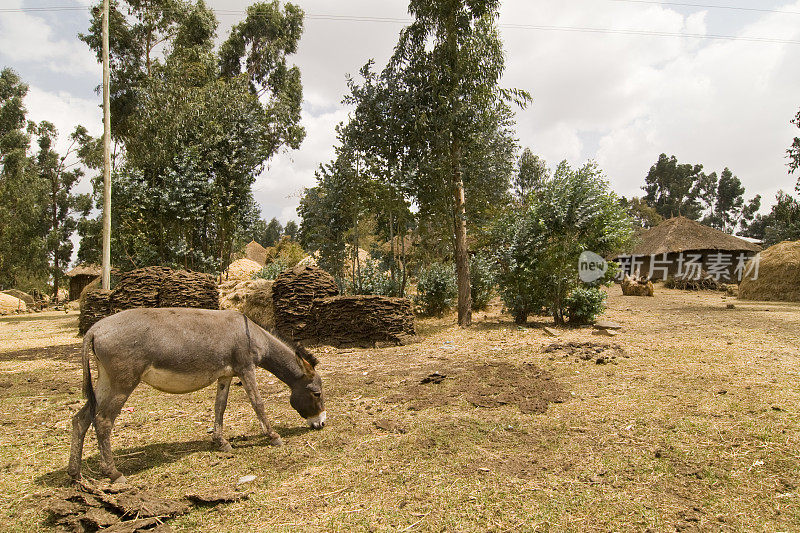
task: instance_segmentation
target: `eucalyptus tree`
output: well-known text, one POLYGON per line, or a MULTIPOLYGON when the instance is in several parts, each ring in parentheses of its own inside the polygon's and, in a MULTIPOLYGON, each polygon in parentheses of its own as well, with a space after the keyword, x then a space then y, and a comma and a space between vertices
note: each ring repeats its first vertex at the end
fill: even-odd
MULTIPOLYGON (((299 69, 289 64, 288 56, 296 52, 303 26, 303 13, 297 6, 276 1, 251 5, 244 20, 233 26, 228 37, 216 48, 217 19, 205 3, 174 0, 129 0, 112 6, 112 116, 118 112, 111 130, 119 144, 120 160, 113 177, 115 197, 114 218, 116 255, 126 267, 157 263, 180 265, 209 272, 224 269, 238 243, 251 235, 248 231, 259 219, 252 193, 252 184, 268 160, 282 149, 297 149, 306 134, 300 123, 302 88, 299 69)), ((99 53, 99 27, 97 10, 88 34, 80 36, 99 53)))
POLYGON ((456 266, 458 293, 458 323, 467 327, 471 322, 469 260, 467 240, 467 191, 465 176, 469 166, 466 162, 469 154, 483 152, 487 136, 481 135, 487 123, 499 124, 508 121, 508 99, 525 106, 530 97, 525 91, 500 89, 499 82, 505 67, 502 45, 496 25, 500 0, 410 0, 409 12, 416 20, 402 32, 389 67, 402 75, 415 118, 410 131, 413 149, 417 152, 417 169, 410 181, 421 212, 449 213, 453 231, 453 248, 456 266))
POLYGON ((29 88, 12 69, 6 68, 0 71, 0 287, 44 288, 46 282, 47 260, 45 249, 46 227, 43 223, 46 191, 35 170, 35 162, 31 160, 28 153, 31 140, 24 101, 29 88))

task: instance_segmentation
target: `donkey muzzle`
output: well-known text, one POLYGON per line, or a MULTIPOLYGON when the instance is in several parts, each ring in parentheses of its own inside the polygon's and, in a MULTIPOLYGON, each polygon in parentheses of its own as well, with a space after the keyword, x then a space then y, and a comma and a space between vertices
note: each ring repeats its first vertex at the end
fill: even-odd
POLYGON ((306 419, 307 424, 313 429, 317 430, 321 429, 325 426, 326 418, 326 411, 322 411, 321 413, 313 417, 310 417, 306 419))

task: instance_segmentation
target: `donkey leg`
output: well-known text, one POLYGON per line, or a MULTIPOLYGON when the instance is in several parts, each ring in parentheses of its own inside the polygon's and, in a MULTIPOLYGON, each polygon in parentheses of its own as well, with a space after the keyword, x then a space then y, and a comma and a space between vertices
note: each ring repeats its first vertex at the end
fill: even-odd
POLYGON ((92 416, 89 401, 72 417, 72 434, 70 456, 67 472, 74 481, 80 480, 81 463, 84 443, 86 433, 92 421, 92 416))
POLYGON ((269 421, 266 416, 263 401, 259 392, 254 370, 252 368, 241 373, 240 376, 242 383, 261 426, 262 432, 271 439, 270 444, 274 446, 282 446, 283 442, 279 434, 273 430, 269 421))
POLYGON ((101 459, 101 470, 113 483, 126 483, 126 478, 116 469, 111 447, 110 437, 112 432, 115 420, 136 384, 129 386, 119 383, 112 383, 101 365, 99 369, 96 389, 97 403, 97 412, 95 418, 95 427, 101 459))
POLYGON ((218 379, 217 392, 215 404, 215 417, 213 435, 212 437, 214 442, 221 451, 226 452, 231 452, 232 448, 230 444, 223 436, 223 416, 226 408, 232 377, 222 377, 218 379))

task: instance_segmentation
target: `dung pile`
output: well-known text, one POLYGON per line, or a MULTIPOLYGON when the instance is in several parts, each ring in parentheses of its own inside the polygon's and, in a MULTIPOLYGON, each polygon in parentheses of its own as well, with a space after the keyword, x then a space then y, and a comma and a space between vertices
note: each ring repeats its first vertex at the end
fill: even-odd
POLYGON ((79 332, 83 336, 94 324, 103 318, 112 314, 112 308, 111 303, 112 291, 95 288, 82 293, 80 301, 79 332))
POLYGON ((183 500, 167 499, 130 486, 114 487, 96 487, 83 483, 75 487, 59 491, 44 502, 44 507, 51 515, 51 523, 57 531, 72 532, 81 532, 105 530, 117 533, 156 532, 173 531, 164 521, 185 514, 192 509, 190 502, 196 506, 207 506, 239 501, 248 498, 248 493, 235 492, 228 489, 211 489, 199 494, 195 493, 187 494, 183 500))
POLYGON ((83 335, 94 323, 106 316, 123 310, 144 307, 152 308, 159 307, 183 307, 213 309, 219 309, 219 297, 216 283, 210 275, 180 270, 176 271, 166 267, 146 267, 121 274, 113 290, 108 292, 88 288, 81 294, 81 316, 79 320, 80 331, 83 335))
POLYGON ((219 309, 219 300, 217 286, 212 276, 208 274, 179 270, 170 272, 163 280, 159 294, 159 302, 158 307, 185 307, 209 309, 219 309))
POLYGON ((273 282, 265 279, 242 281, 231 281, 221 284, 219 288, 220 302, 220 309, 234 309, 244 314, 263 328, 270 330, 275 329, 275 309, 272 294, 273 282))
POLYGON ((309 316, 314 298, 323 298, 339 295, 338 287, 333 277, 322 269, 308 265, 299 265, 283 272, 275 279, 272 289, 272 294, 275 307, 275 322, 278 333, 285 338, 295 340, 305 340, 314 337, 314 328, 309 326, 309 316))
POLYGON ((172 273, 172 268, 155 266, 136 269, 121 275, 113 290, 112 299, 112 307, 115 311, 143 307, 159 307, 159 295, 163 280, 172 273))
POLYGON ((800 302, 800 241, 784 241, 761 252, 757 270, 754 258, 745 268, 745 274, 739 286, 739 298, 747 300, 800 302), (757 277, 753 280, 753 276, 757 271, 757 277))
POLYGON ((635 277, 631 277, 626 275, 621 284, 622 292, 624 296, 654 296, 654 287, 652 281, 635 277))
POLYGON ((617 363, 617 356, 628 357, 624 349, 618 344, 606 344, 590 342, 560 342, 551 344, 543 349, 543 353, 551 354, 550 359, 554 361, 558 353, 564 358, 574 357, 578 360, 587 361, 593 361, 597 364, 617 363))
POLYGON ((311 309, 309 324, 313 324, 313 335, 316 339, 332 345, 341 347, 346 346, 373 347, 378 343, 405 344, 415 337, 414 316, 411 303, 408 299, 377 296, 335 296, 315 299, 311 309))

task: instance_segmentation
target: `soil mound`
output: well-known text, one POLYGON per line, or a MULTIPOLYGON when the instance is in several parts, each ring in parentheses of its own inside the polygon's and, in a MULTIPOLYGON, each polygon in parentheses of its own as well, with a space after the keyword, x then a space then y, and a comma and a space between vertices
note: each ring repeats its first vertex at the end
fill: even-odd
POLYGON ((420 410, 427 408, 447 405, 463 399, 477 407, 494 408, 504 405, 516 405, 521 412, 538 414, 545 413, 550 403, 563 403, 569 396, 560 383, 553 379, 552 375, 531 364, 518 366, 503 362, 474 365, 442 371, 422 378, 406 390, 388 397, 387 400, 397 403, 408 403, 410 408, 420 410), (429 379, 435 375, 437 379, 429 379))
POLYGON ((785 241, 769 248, 760 254, 760 261, 754 258, 747 264, 743 278, 739 286, 739 298, 746 300, 800 302, 800 241, 785 241), (756 266, 752 261, 758 261, 758 277, 754 279, 752 274, 756 272, 756 266))

